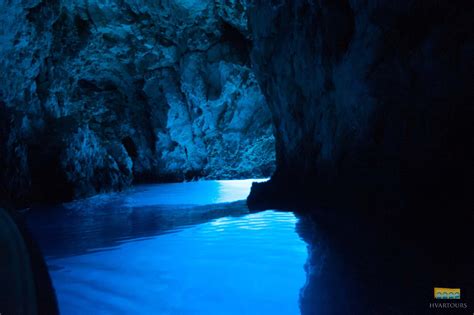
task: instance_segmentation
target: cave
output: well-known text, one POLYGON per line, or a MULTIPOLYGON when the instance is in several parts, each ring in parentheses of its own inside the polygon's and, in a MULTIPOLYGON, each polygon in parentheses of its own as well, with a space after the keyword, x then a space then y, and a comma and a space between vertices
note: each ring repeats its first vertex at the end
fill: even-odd
POLYGON ((0 314, 9 314, 355 314, 398 314, 469 313, 474 306, 474 256, 472 245, 474 169, 473 6, 463 1, 398 1, 244 0, 94 1, 38 0, 27 2, 14 0, 1 3, 0 62, 0 261, 0 314))

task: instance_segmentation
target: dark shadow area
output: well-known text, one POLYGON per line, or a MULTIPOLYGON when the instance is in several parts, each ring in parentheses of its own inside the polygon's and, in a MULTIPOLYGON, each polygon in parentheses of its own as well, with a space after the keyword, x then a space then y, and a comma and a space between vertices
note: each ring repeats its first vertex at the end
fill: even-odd
POLYGON ((132 139, 132 138, 128 136, 122 139, 122 143, 126 150, 128 154, 131 158, 137 158, 138 156, 137 148, 135 143, 132 139))
POLYGON ((28 314, 51 315, 59 314, 56 298, 46 265, 40 250, 28 230, 20 215, 13 220, 7 212, 0 208, 0 278, 3 280, 0 289, 0 309, 2 314, 28 314))
POLYGON ((252 42, 244 36, 241 32, 231 25, 225 22, 222 22, 222 33, 221 42, 230 44, 232 48, 232 53, 237 55, 242 63, 246 65, 250 65, 250 51, 252 44, 252 42))
POLYGON ((471 240, 474 221, 472 215, 416 216, 364 216, 315 210, 312 215, 306 214, 301 215, 297 230, 300 235, 309 245, 309 256, 306 266, 308 276, 306 286, 302 289, 300 302, 302 314, 462 314, 471 314, 474 304, 474 276, 473 272, 474 256, 471 240), (461 288, 461 300, 434 300, 434 287, 461 288), (446 309, 430 308, 430 303, 463 303, 466 307, 462 306, 446 309))

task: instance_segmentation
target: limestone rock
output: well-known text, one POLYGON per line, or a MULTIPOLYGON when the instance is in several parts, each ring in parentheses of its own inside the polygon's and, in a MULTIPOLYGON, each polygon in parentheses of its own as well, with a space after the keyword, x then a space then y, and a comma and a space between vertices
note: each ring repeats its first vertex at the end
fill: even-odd
POLYGON ((28 200, 48 200, 67 199, 125 187, 132 182, 192 179, 206 177, 215 178, 254 177, 269 176, 273 169, 274 150, 270 113, 250 67, 250 47, 244 1, 181 0, 163 1, 135 0, 118 1, 18 0, 0 3, 2 27, 0 33, 0 108, 1 113, 0 164, 5 170, 0 177, 1 199, 28 200))

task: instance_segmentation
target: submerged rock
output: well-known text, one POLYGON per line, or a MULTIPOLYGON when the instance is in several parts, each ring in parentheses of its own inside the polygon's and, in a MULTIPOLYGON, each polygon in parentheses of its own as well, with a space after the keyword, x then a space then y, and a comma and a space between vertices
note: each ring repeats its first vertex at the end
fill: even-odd
POLYGON ((256 177, 268 176, 273 172, 274 148, 270 114, 250 66, 249 52, 250 46, 244 1, 97 1, 35 0, 31 1, 11 1, 0 4, 3 27, 0 36, 0 113, 0 164, 5 171, 0 176, 0 199, 10 199, 23 201, 69 199, 105 191, 122 189, 133 181, 182 180, 204 177, 215 178, 256 177))

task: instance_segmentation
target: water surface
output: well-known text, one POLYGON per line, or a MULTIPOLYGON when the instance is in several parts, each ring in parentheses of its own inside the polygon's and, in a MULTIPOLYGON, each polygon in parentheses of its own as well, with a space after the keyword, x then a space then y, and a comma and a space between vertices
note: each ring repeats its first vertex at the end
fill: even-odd
POLYGON ((271 211, 249 213, 243 200, 248 194, 252 180, 233 181, 203 181, 187 183, 138 186, 128 192, 102 195, 52 208, 31 210, 29 223, 46 257, 62 314, 299 314, 298 298, 306 277, 303 267, 307 257, 306 245, 295 232, 296 218, 292 213, 271 211))

